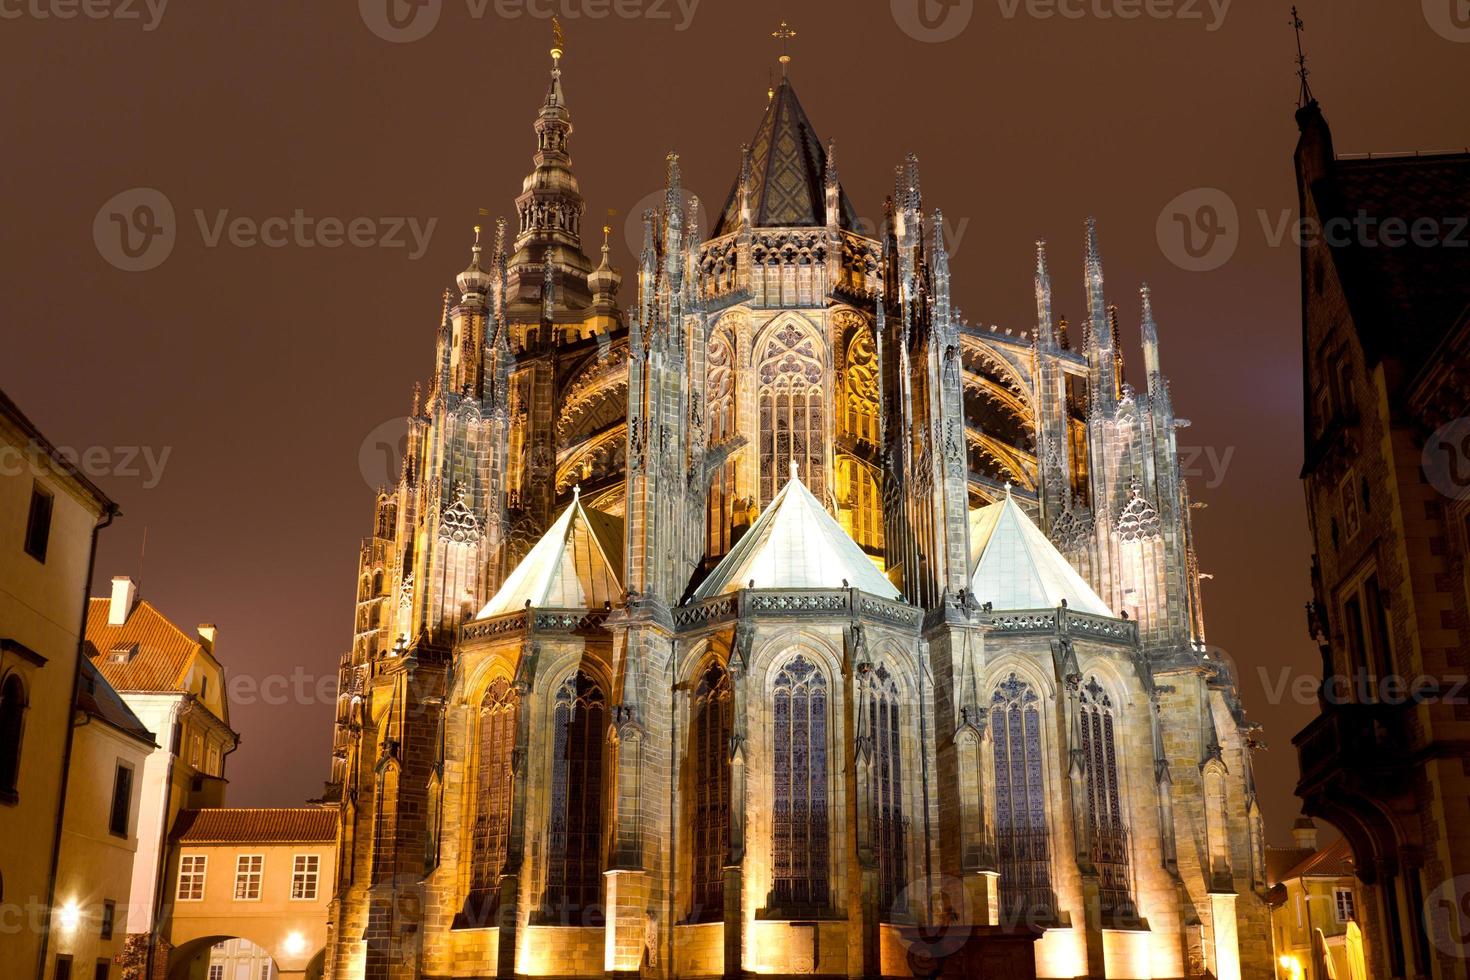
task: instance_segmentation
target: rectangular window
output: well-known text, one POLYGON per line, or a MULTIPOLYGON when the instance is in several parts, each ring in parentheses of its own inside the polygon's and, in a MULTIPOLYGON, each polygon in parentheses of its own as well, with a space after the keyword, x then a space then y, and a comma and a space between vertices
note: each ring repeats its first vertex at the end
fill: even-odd
POLYGON ((211 964, 209 967, 208 980, 224 980, 224 964, 211 964))
POLYGON ((45 563, 48 548, 54 502, 52 495, 37 482, 33 485, 24 546, 26 553, 40 562, 45 563))
POLYGON ((110 962, 107 960, 98 960, 95 965, 94 976, 94 980, 109 980, 110 972, 110 962))
POLYGON ((208 775, 215 776, 219 776, 222 774, 220 768, 220 753, 218 747, 211 746, 208 755, 208 765, 206 771, 208 775))
POLYGON ((234 895, 235 901, 254 901, 260 899, 263 868, 263 855, 239 855, 237 859, 237 866, 234 895))
POLYGON ((291 898, 295 900, 314 900, 318 897, 319 856, 314 854, 309 855, 294 855, 291 898))
POLYGON ((55 970, 54 976, 55 980, 72 980, 73 974, 73 961, 71 955, 58 955, 56 959, 55 970))
POLYGON ((1355 914, 1355 903, 1353 891, 1348 888, 1337 888, 1334 892, 1334 907, 1337 923, 1345 923, 1354 918, 1355 914))
POLYGON ((1354 473, 1350 471, 1339 486, 1340 505, 1343 518, 1343 526, 1346 538, 1350 539, 1357 535, 1361 526, 1361 515, 1359 505, 1359 497, 1355 489, 1354 473))
POLYGON ((120 764, 116 766, 109 830, 114 836, 128 837, 133 777, 133 771, 130 767, 120 764))
POLYGON ((203 755, 203 740, 202 736, 196 734, 191 738, 190 765, 197 770, 201 766, 203 755))
POLYGON ((103 900, 100 928, 100 938, 104 940, 112 939, 115 925, 116 909, 116 903, 111 900, 103 900))
POLYGON ((203 855, 186 855, 181 857, 177 895, 178 901, 199 901, 203 900, 207 865, 207 857, 203 855))
POLYGON ((1296 922, 1298 929, 1304 926, 1304 896, 1298 895, 1295 902, 1296 916, 1296 922))
POLYGON ((267 963, 261 965, 260 972, 260 980, 271 980, 271 965, 267 963))

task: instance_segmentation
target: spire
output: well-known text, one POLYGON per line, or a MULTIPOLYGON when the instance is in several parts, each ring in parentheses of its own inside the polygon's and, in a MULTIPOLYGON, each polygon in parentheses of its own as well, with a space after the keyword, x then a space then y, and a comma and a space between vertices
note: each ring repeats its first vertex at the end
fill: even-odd
POLYGON ((1045 240, 1037 240, 1036 245, 1036 259, 1035 286, 1037 309, 1037 328, 1038 346, 1044 350, 1055 350, 1058 345, 1058 339, 1053 319, 1052 302, 1052 284, 1048 266, 1046 244, 1045 240))
MULTIPOLYGON (((744 224, 751 227, 828 227, 828 153, 798 99, 789 78, 779 79, 742 163, 741 173, 733 185, 712 234, 716 238, 736 231, 744 224)), ((858 221, 855 209, 839 186, 837 200, 839 226, 853 229, 858 221)))
POLYGON ((603 225, 603 240, 601 248, 601 262, 589 278, 589 288, 593 291, 594 298, 611 302, 616 295, 621 283, 621 275, 610 265, 610 252, 609 237, 612 229, 610 225, 603 225))
POLYGON ((1095 218, 1089 217, 1086 222, 1086 282, 1091 336, 1099 348, 1110 346, 1111 335, 1104 292, 1104 280, 1095 218))
POLYGON ((1292 19, 1291 23, 1295 33, 1297 53, 1297 72, 1300 84, 1298 103, 1298 109, 1303 109, 1310 105, 1315 105, 1316 101, 1311 92, 1308 80, 1310 74, 1302 42, 1302 35, 1304 31, 1304 24, 1299 15, 1297 8, 1294 4, 1291 9, 1292 19))
POLYGON ((1145 282, 1140 289, 1142 308, 1142 344, 1148 389, 1151 394, 1162 384, 1157 331, 1157 326, 1151 301, 1151 289, 1145 282))

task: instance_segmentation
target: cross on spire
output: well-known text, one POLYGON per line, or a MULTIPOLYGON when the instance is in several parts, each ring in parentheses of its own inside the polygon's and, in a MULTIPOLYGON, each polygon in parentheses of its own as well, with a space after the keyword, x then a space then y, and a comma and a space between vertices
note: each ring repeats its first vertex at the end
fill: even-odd
POLYGON ((1291 25, 1294 29, 1297 49, 1297 72, 1300 80, 1299 109, 1315 101, 1311 93, 1308 81, 1309 72, 1302 42, 1302 35, 1304 31, 1304 24, 1299 15, 1297 6, 1293 5, 1291 9, 1292 19, 1291 25))
POLYGON ((787 22, 783 20, 777 30, 772 33, 772 37, 778 40, 781 45, 781 54, 778 60, 782 66, 783 78, 786 77, 788 67, 792 59, 789 53, 790 41, 797 37, 797 31, 791 27, 787 22))
POLYGON ((551 23, 553 38, 553 45, 550 51, 555 69, 559 70, 560 61, 565 51, 565 37, 558 17, 553 16, 551 23))

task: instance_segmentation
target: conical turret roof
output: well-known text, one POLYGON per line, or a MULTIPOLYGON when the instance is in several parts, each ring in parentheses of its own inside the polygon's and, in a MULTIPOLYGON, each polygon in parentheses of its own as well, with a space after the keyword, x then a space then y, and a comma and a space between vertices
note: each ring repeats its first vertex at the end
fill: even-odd
MULTIPOLYGON (((788 79, 783 78, 775 91, 750 146, 750 171, 749 198, 752 224, 756 227, 825 227, 827 153, 803 109, 788 79)), ((738 175, 714 232, 715 237, 735 231, 740 225, 740 179, 738 175)), ((857 225, 857 216, 844 191, 840 193, 839 225, 851 229, 857 225)))
POLYGON ((1070 608, 1082 612, 1111 617, 1116 615, 1031 520, 1007 491, 1004 499, 971 512, 972 589, 977 602, 990 603, 995 610, 1021 610, 1055 608, 1065 600, 1070 608))
POLYGON ((727 556, 716 567, 696 591, 695 598, 702 599, 747 588, 809 588, 832 589, 852 587, 883 598, 898 599, 901 594, 794 474, 727 556))
POLYGON ((546 608, 601 608, 606 602, 620 603, 624 596, 621 574, 623 555, 623 523, 618 518, 584 506, 578 494, 526 556, 508 576, 501 588, 479 613, 477 618, 493 617, 532 606, 546 608))

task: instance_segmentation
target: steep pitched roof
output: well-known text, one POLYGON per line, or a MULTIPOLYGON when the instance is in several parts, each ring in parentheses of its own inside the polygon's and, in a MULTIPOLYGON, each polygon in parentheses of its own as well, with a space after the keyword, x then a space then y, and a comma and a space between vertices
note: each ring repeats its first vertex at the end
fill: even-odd
POLYGON ((1281 875, 1280 881, 1285 881, 1308 876, 1333 877, 1347 877, 1355 874, 1355 864, 1349 843, 1346 838, 1340 838, 1332 843, 1314 852, 1309 852, 1307 857, 1281 875))
POLYGON ((1470 230, 1456 224, 1470 213, 1470 153, 1335 159, 1331 179, 1311 188, 1324 221, 1358 222, 1365 217, 1377 223, 1369 231, 1335 235, 1328 241, 1359 332, 1371 359, 1393 354, 1401 360, 1409 377, 1424 364, 1438 343, 1470 309, 1470 248, 1463 247, 1470 230), (1426 219, 1435 222, 1434 239, 1457 236, 1459 247, 1447 240, 1428 247, 1416 244, 1406 234, 1402 247, 1389 247, 1382 238, 1381 223, 1391 219, 1403 222, 1410 228, 1426 219))
POLYGON ((204 651, 197 636, 191 636, 173 624, 147 600, 139 600, 121 626, 108 625, 110 599, 93 597, 89 600, 85 639, 87 655, 112 687, 119 691, 180 692, 194 658, 204 651), (110 655, 114 649, 137 647, 126 659, 115 662, 110 655))
POLYGON ((1265 853, 1265 869, 1268 884, 1274 885, 1287 880, 1289 872, 1315 853, 1311 848, 1268 846, 1265 853))
POLYGON ((194 844, 221 843, 273 844, 282 843, 323 843, 335 841, 337 828, 337 812, 331 809, 312 807, 296 808, 224 808, 181 811, 175 823, 172 838, 177 842, 194 844))
POLYGON ((755 588, 855 588, 883 598, 898 599, 901 594, 794 474, 736 545, 696 590, 695 597, 701 599, 746 588, 753 582, 755 588))
POLYGON ((76 701, 76 708, 93 718, 98 719, 150 746, 155 744, 154 736, 121 698, 91 660, 83 660, 80 666, 82 674, 76 701))
POLYGON ((507 578, 501 588, 479 613, 478 618, 491 617, 523 609, 527 605, 550 608, 599 608, 607 602, 621 603, 624 593, 621 574, 624 539, 623 522, 618 518, 583 506, 578 493, 572 502, 507 578))
MULTIPOLYGON (((783 78, 770 102, 749 148, 751 157, 750 202, 752 223, 757 227, 818 227, 826 225, 826 151, 805 113, 788 79, 783 78)), ((735 231, 740 223, 740 181, 738 176, 713 234, 719 236, 735 231)), ((857 215, 844 191, 840 196, 840 226, 851 229, 857 224, 857 215)))
POLYGON ((977 601, 991 604, 997 610, 1043 609, 1058 607, 1064 598, 1069 607, 1082 612, 1111 617, 1115 615, 1007 492, 1004 499, 971 512, 972 588, 977 601))

